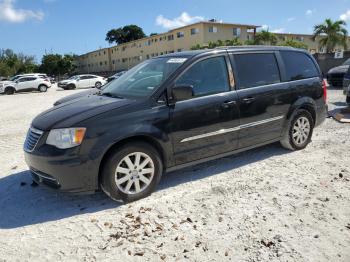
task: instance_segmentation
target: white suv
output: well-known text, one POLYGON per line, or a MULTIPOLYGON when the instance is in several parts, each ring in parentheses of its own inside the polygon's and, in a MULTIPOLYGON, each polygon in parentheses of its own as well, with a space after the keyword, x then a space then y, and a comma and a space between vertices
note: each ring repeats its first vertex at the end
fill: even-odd
POLYGON ((46 79, 42 78, 38 76, 23 76, 25 77, 20 77, 18 78, 14 81, 5 81, 0 83, 0 93, 4 93, 9 95, 18 92, 30 91, 37 90, 41 92, 46 92, 48 88, 52 87, 51 86, 51 82, 46 79))
POLYGON ((105 78, 95 75, 85 74, 87 75, 79 75, 73 76, 66 80, 61 81, 58 83, 58 87, 62 88, 65 90, 69 89, 84 88, 91 88, 89 87, 101 88, 105 83, 106 85, 107 81, 105 78))

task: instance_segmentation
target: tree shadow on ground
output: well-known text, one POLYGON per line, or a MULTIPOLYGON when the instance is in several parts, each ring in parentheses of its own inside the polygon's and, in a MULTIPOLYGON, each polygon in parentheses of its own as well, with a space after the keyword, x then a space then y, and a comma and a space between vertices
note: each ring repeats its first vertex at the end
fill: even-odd
MULTIPOLYGON (((61 192, 42 186, 31 187, 32 182, 29 171, 24 171, 3 177, 0 181, 0 228, 4 229, 8 229, 21 227, 50 221, 54 221, 86 213, 93 213, 104 210, 117 208, 122 204, 111 200, 101 192, 91 195, 80 195, 61 192)), ((277 143, 235 155, 207 162, 202 164, 166 174, 162 178, 158 190, 165 190, 192 181, 198 180, 215 175, 257 162, 262 161, 271 157, 284 154, 290 152, 280 147, 278 143, 277 143)))

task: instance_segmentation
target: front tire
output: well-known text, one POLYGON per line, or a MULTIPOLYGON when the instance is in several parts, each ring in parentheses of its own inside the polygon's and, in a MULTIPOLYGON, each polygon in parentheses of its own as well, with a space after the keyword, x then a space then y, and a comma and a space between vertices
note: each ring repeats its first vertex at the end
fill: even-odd
POLYGON ((313 131, 314 123, 312 116, 308 111, 303 109, 299 109, 294 112, 290 118, 285 131, 283 137, 280 142, 283 147, 290 150, 300 150, 305 148, 311 141, 313 131))
POLYGON ((47 92, 47 86, 43 85, 40 85, 38 88, 39 91, 42 92, 47 92))
POLYGON ((76 86, 73 84, 69 84, 67 87, 68 90, 71 90, 76 89, 76 86))
POLYGON ((156 188, 162 175, 163 167, 161 159, 157 150, 147 143, 139 142, 135 142, 126 144, 111 153, 105 162, 102 170, 101 187, 108 196, 115 200, 121 200, 124 202, 130 202, 138 200, 151 194, 156 188))
POLYGON ((102 83, 100 82, 96 82, 95 84, 95 88, 100 89, 102 85, 102 83))
POLYGON ((4 93, 7 95, 13 95, 15 93, 15 89, 12 87, 6 87, 4 93))

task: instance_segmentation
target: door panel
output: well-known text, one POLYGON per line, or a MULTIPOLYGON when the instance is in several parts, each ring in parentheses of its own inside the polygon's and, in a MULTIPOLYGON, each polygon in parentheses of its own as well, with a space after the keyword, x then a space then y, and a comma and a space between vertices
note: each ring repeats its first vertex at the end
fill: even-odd
POLYGON ((283 83, 281 84, 276 84, 251 88, 249 89, 240 90, 237 92, 239 99, 239 107, 241 115, 241 128, 239 134, 239 148, 247 147, 275 139, 280 137, 285 116, 288 111, 290 105, 284 94, 289 92, 289 83, 283 83))
POLYGON ((238 98, 236 91, 232 91, 232 86, 229 81, 229 71, 231 67, 227 68, 228 60, 225 56, 220 55, 199 60, 187 68, 176 81, 174 85, 192 85, 194 98, 188 100, 176 102, 170 109, 170 123, 171 137, 173 144, 175 163, 180 164, 199 159, 230 151, 237 148, 238 140, 239 119, 238 98))
POLYGON ((204 97, 178 102, 170 111, 171 127, 175 159, 176 165, 226 152, 231 151, 237 148, 238 144, 239 112, 237 104, 238 100, 235 90, 230 92, 204 97))
POLYGON ((285 99, 285 94, 289 94, 289 83, 281 83, 281 78, 275 52, 260 52, 258 53, 245 53, 235 54, 231 56, 235 74, 237 77, 240 117, 239 148, 242 148, 266 142, 280 137, 285 117, 290 105, 289 101, 285 99))

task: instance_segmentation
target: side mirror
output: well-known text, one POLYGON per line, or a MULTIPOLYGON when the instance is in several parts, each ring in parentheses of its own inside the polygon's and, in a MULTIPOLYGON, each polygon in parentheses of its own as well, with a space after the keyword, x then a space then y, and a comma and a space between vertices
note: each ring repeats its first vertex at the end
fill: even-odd
POLYGON ((179 85, 173 87, 171 92, 174 102, 179 101, 185 100, 189 99, 193 97, 193 86, 191 85, 179 85))

